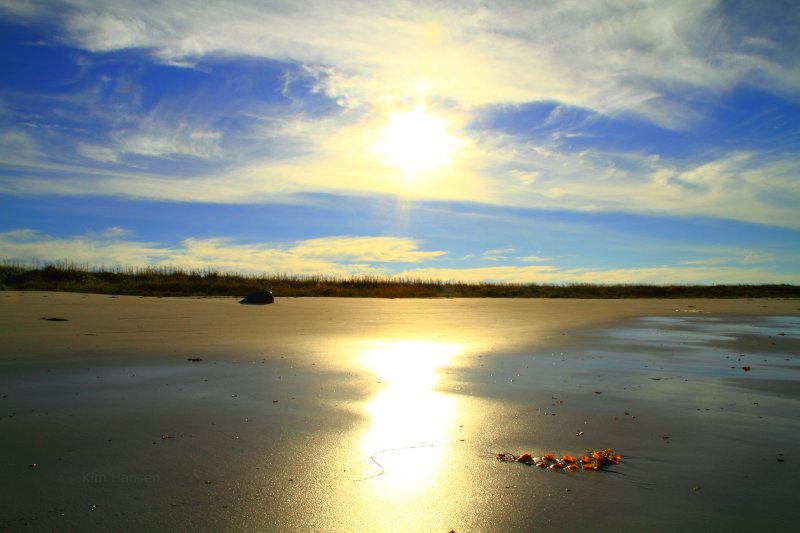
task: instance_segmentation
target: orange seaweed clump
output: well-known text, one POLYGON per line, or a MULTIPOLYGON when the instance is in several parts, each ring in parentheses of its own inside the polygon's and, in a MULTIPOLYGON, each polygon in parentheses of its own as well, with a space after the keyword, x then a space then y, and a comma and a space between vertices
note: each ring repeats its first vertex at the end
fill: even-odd
POLYGON ((608 464, 619 464, 622 460, 622 456, 615 454, 612 449, 609 448, 601 451, 593 451, 591 455, 592 459, 591 464, 594 470, 598 470, 608 464))

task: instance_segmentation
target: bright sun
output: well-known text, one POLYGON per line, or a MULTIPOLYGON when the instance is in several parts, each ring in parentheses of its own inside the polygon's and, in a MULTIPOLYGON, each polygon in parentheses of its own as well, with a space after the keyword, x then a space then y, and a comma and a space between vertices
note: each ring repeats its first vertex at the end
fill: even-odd
POLYGON ((450 162, 451 156, 460 142, 448 132, 448 124, 445 120, 428 115, 421 105, 412 111, 390 115, 389 122, 382 135, 373 146, 374 150, 388 163, 402 169, 408 174, 414 174, 418 172, 444 166, 450 162))

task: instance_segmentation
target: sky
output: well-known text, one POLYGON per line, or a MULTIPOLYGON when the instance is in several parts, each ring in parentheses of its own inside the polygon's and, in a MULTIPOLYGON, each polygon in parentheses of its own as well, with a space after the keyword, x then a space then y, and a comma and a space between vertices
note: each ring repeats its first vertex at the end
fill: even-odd
POLYGON ((390 276, 475 282, 645 284, 800 283, 800 5, 795 0, 733 1, 693 0, 368 1, 0 0, 0 261, 30 263, 69 261, 95 268, 156 266, 258 274, 390 276))

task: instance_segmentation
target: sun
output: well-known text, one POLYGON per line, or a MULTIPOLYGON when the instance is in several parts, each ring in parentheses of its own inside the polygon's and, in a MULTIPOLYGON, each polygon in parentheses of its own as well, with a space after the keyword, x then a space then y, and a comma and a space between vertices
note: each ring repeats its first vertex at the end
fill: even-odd
POLYGON ((449 164, 452 156, 459 144, 459 140, 448 132, 449 125, 446 120, 428 114, 424 106, 420 105, 413 110, 402 113, 391 114, 387 125, 373 147, 374 151, 387 163, 404 170, 408 175, 445 166, 449 164))

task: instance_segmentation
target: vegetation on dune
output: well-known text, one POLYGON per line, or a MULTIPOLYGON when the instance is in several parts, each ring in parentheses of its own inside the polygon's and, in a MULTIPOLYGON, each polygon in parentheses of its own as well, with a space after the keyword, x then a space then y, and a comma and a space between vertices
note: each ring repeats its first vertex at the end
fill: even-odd
POLYGON ((299 275, 277 274, 251 275, 219 272, 211 269, 189 270, 173 267, 120 267, 95 269, 69 262, 42 265, 0 264, 0 290, 54 291, 147 296, 242 296, 257 290, 271 290, 276 297, 360 297, 397 298, 475 297, 480 298, 766 298, 800 298, 800 286, 781 284, 743 285, 660 285, 626 284, 609 285, 597 284, 476 283, 373 276, 333 277, 321 275, 299 275))

